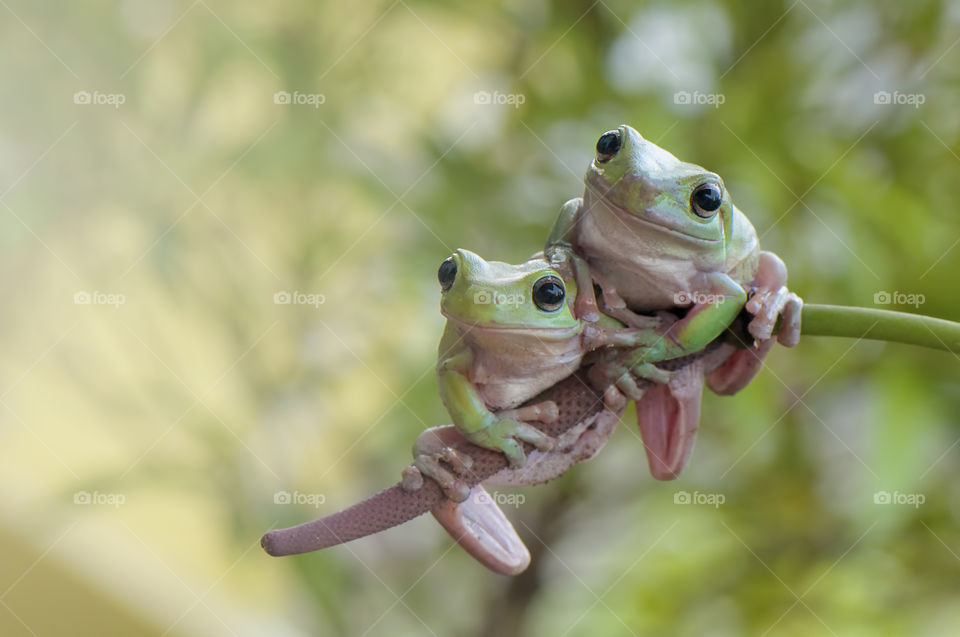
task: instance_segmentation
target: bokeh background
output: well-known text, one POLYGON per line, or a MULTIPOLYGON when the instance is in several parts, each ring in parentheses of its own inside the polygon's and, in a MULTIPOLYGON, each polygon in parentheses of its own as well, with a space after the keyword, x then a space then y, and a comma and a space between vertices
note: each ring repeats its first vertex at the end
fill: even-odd
POLYGON ((447 422, 431 370, 441 326, 435 268, 456 246, 514 262, 539 249, 563 201, 582 193, 582 177, 600 133, 625 121, 680 157, 719 172, 769 248, 789 263, 791 288, 812 302, 887 306, 960 320, 955 275, 960 264, 960 3, 943 0, 582 2, 226 2, 222 0, 107 0, 83 4, 1 0, 0 10, 0 235, 4 308, 0 323, 0 635, 820 635, 954 635, 960 622, 960 363, 950 354, 864 341, 809 338, 794 350, 778 349, 754 384, 734 398, 706 397, 697 449, 680 481, 660 484, 649 476, 631 411, 603 454, 548 486, 518 491, 524 502, 506 510, 534 553, 534 566, 520 579, 492 575, 463 554, 428 516, 356 543, 307 556, 273 560, 257 546, 262 531, 328 514, 394 482, 420 429, 447 422), (674 504, 680 490, 724 499, 721 506, 674 504), (874 502, 886 490, 894 504, 874 502))

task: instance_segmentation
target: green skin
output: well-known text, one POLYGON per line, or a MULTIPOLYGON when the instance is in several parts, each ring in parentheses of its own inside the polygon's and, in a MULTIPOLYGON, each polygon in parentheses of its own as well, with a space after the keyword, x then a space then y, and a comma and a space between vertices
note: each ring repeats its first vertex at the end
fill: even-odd
MULTIPOLYGON (((630 312, 646 312, 675 307, 690 307, 684 318, 668 328, 666 338, 631 355, 631 362, 667 360, 700 350, 719 335, 732 322, 747 301, 747 290, 757 274, 760 252, 756 232, 745 216, 732 203, 720 177, 698 166, 681 161, 668 152, 643 139, 635 129, 620 125, 620 148, 612 157, 599 155, 587 170, 584 198, 567 201, 548 239, 546 253, 555 264, 569 259, 581 287, 591 276, 603 287, 605 297, 618 295, 626 305, 618 316, 631 325, 630 312), (698 212, 690 199, 695 189, 709 182, 718 185, 724 197, 718 210, 711 214, 698 212)), ((576 314, 589 320, 597 315, 593 295, 582 295, 577 302, 576 314)))
MULTIPOLYGON (((601 315, 595 323, 575 317, 572 306, 577 293, 576 283, 569 276, 565 281, 559 269, 550 266, 541 254, 519 265, 485 261, 468 250, 457 250, 451 258, 457 265, 456 278, 442 294, 441 311, 448 320, 439 347, 437 374, 441 397, 457 429, 474 444, 505 453, 512 467, 522 467, 526 458, 520 441, 529 442, 541 450, 550 450, 553 440, 534 427, 520 420, 548 420, 556 409, 524 410, 522 414, 509 411, 576 371, 586 353, 605 347, 655 348, 664 337, 650 328, 629 329, 614 319, 601 315), (567 295, 560 307, 547 311, 536 305, 534 290, 537 281, 550 276, 563 280, 567 295)), ((641 363, 637 369, 642 376, 657 375, 654 366, 641 363)))

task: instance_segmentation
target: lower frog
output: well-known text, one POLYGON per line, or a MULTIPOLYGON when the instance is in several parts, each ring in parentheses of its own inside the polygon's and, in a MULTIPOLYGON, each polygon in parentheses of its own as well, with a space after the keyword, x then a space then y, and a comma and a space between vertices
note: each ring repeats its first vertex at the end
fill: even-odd
MULTIPOLYGON (((587 354, 606 347, 651 349, 664 337, 659 327, 669 322, 669 317, 644 317, 645 326, 629 328, 604 314, 595 323, 576 318, 572 306, 578 290, 570 272, 565 276, 539 253, 520 265, 486 261, 474 253, 460 249, 442 263, 437 274, 442 290, 441 311, 448 320, 439 347, 437 374, 440 395, 458 432, 475 445, 504 453, 513 469, 525 465, 524 441, 545 452, 553 448, 555 442, 530 422, 549 422, 557 417, 557 406, 549 402, 516 409, 521 404, 575 372, 587 354)), ((466 498, 469 490, 453 476, 467 468, 464 459, 451 454, 415 452, 415 465, 419 471, 436 479, 450 498, 458 502, 466 498), (441 463, 455 470, 450 473, 441 463)), ((645 360, 624 370, 621 378, 614 379, 608 394, 612 398, 618 386, 633 398, 639 397, 629 377, 633 374, 658 382, 667 382, 671 376, 645 360)), ((408 477, 407 484, 414 489, 417 483, 408 477)))

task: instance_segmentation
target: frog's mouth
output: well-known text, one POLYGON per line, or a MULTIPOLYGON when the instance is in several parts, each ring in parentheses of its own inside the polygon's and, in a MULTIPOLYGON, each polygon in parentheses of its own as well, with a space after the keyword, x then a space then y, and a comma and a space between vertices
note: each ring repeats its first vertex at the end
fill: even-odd
POLYGON ((630 224, 638 223, 685 240, 709 245, 722 242, 720 238, 712 238, 704 237, 682 231, 674 227, 658 221, 651 217, 645 217, 632 213, 624 207, 615 203, 595 187, 587 184, 587 188, 593 196, 594 200, 600 202, 606 207, 613 211, 616 217, 626 225, 626 230, 631 230, 630 224))
POLYGON ((472 332, 487 333, 492 332, 504 335, 508 334, 525 335, 534 339, 534 334, 540 337, 547 335, 552 338, 561 339, 575 335, 579 331, 579 326, 561 327, 526 325, 509 325, 493 323, 481 323, 471 320, 467 320, 442 310, 442 315, 450 321, 454 323, 461 332, 472 332))

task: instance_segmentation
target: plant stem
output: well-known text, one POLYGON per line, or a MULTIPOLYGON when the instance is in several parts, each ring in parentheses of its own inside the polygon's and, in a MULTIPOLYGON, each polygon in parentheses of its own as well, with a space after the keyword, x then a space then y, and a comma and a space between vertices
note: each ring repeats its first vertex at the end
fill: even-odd
POLYGON ((811 304, 804 304, 802 314, 802 334, 808 336, 832 336, 878 340, 902 343, 960 353, 960 323, 935 318, 923 315, 869 308, 811 304))

